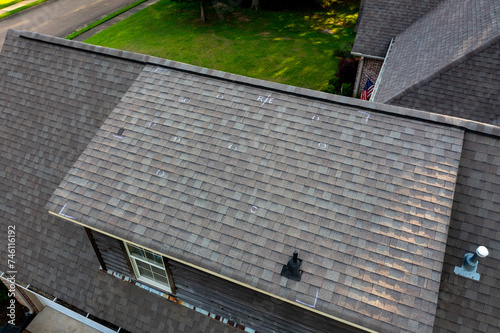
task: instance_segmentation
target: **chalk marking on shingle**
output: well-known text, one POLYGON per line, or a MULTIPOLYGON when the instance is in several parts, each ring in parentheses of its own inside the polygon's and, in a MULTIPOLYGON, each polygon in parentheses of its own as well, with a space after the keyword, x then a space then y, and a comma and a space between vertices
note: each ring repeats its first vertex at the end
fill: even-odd
POLYGON ((62 208, 59 213, 59 215, 72 219, 74 219, 74 217, 68 215, 63 213, 63 212, 66 207, 67 203, 62 207, 62 208))
POLYGON ((257 206, 256 206, 252 206, 250 210, 250 212, 255 214, 256 212, 257 214, 258 208, 257 206))
POLYGON ((220 94, 215 98, 218 99, 224 99, 225 94, 224 96, 224 94, 220 94))
POLYGON ((154 72, 158 72, 158 70, 166 72, 170 72, 168 71, 170 70, 162 68, 158 67, 157 67, 154 72))
POLYGON ((315 115, 312 117, 312 121, 315 122, 319 121, 320 117, 319 119, 319 116, 315 115))
POLYGON ((164 171, 159 169, 156 173, 157 176, 162 177, 166 174, 165 173, 164 171))
POLYGON ((153 121, 148 123, 148 127, 155 127, 157 123, 153 121))
POLYGON ((319 290, 319 288, 317 288, 316 293, 314 304, 309 304, 301 301, 297 299, 296 298, 296 302, 300 303, 301 304, 305 305, 309 307, 315 308, 317 301, 319 290))
POLYGON ((318 147, 321 149, 326 149, 327 147, 326 143, 320 142, 319 144, 318 142, 318 147))
POLYGON ((369 119, 370 115, 370 114, 369 112, 359 111, 360 110, 356 111, 363 114, 367 117, 365 117, 365 122, 367 123, 369 119))
POLYGON ((228 147, 228 149, 235 151, 239 150, 238 149, 238 147, 236 145, 232 144, 231 143, 228 147))
POLYGON ((273 94, 269 94, 265 100, 264 101, 264 96, 259 96, 257 99, 257 101, 262 102, 261 106, 265 106, 263 105, 267 103, 269 104, 273 104, 272 103, 274 99, 275 98, 271 98, 269 97, 273 94))
POLYGON ((172 140, 173 141, 177 143, 178 143, 182 140, 178 137, 176 136, 174 136, 172 140))
POLYGON ((189 98, 181 97, 181 102, 184 103, 189 103, 190 99, 189 98))

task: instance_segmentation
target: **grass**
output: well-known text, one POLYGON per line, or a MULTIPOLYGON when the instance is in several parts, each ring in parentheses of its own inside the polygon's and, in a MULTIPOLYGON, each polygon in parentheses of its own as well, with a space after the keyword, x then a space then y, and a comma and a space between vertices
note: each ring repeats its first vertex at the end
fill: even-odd
POLYGON ((199 3, 187 4, 162 0, 105 30, 87 40, 88 43, 146 54, 251 77, 318 90, 325 88, 336 69, 336 59, 333 55, 335 50, 350 48, 355 36, 353 29, 357 16, 358 5, 346 3, 339 5, 337 10, 328 12, 284 12, 252 11, 239 8, 206 6, 208 22, 200 22, 199 3))
MULTIPOLYGON (((2 19, 6 17, 14 14, 21 11, 32 7, 47 1, 48 0, 39 0, 34 2, 33 2, 15 9, 13 10, 0 15, 0 19, 2 19)), ((8 4, 11 5, 12 3, 8 4)))
POLYGON ((66 39, 73 39, 82 34, 107 21, 119 15, 140 4, 148 0, 140 0, 136 2, 117 11, 109 15, 108 15, 101 19, 88 25, 81 29, 73 33, 66 37, 66 39))

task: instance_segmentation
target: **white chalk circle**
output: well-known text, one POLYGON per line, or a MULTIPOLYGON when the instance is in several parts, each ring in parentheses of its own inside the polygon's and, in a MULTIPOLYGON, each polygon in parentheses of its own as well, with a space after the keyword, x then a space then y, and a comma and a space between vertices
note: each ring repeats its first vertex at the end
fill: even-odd
POLYGON ((156 173, 157 176, 162 177, 166 174, 165 173, 164 171, 159 169, 156 173))
POLYGON ((321 149, 326 149, 327 147, 327 145, 325 143, 321 142, 319 144, 318 142, 318 147, 321 149))
POLYGON ((258 208, 257 206, 256 206, 252 206, 250 210, 250 212, 255 214, 256 212, 257 214, 258 208))
POLYGON ((231 143, 228 147, 228 149, 235 151, 239 150, 238 149, 236 145, 232 144, 231 143))
POLYGON ((316 115, 312 117, 312 121, 315 122, 319 121, 319 116, 316 115))
POLYGON ((174 136, 172 140, 173 141, 177 143, 181 141, 181 139, 179 137, 175 136, 174 136))

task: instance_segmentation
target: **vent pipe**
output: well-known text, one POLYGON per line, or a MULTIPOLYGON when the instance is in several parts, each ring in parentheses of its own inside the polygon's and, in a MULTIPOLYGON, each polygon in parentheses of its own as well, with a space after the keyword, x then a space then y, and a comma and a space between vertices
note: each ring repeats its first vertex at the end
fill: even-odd
POLYGON ((284 264, 280 275, 288 278, 293 280, 300 281, 303 272, 300 268, 302 260, 298 258, 298 250, 294 250, 292 257, 285 266, 284 264))
POLYGON ((478 281, 479 281, 480 275, 477 271, 478 264, 479 262, 479 258, 484 258, 488 256, 489 252, 487 248, 483 246, 479 246, 474 253, 465 253, 463 261, 461 267, 455 266, 455 271, 454 269, 455 274, 478 281))

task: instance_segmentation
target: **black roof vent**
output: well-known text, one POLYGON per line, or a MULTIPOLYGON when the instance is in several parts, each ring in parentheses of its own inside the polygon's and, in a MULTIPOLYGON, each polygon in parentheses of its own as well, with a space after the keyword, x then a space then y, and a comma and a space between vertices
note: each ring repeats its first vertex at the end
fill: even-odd
POLYGON ((294 250, 292 258, 289 260, 288 264, 284 265, 283 266, 282 270, 280 275, 296 281, 300 281, 303 272, 300 268, 302 260, 298 258, 298 251, 294 250))

